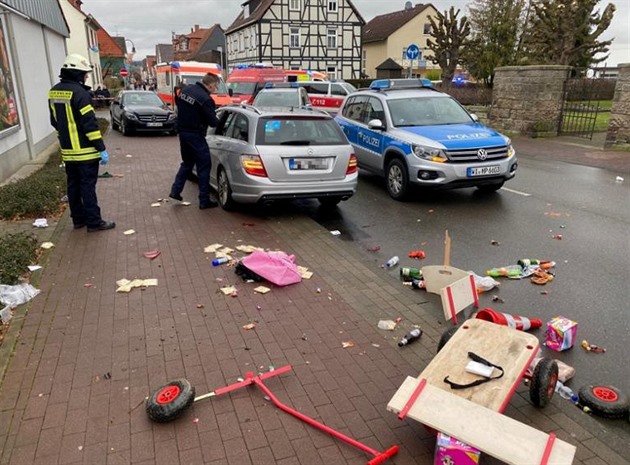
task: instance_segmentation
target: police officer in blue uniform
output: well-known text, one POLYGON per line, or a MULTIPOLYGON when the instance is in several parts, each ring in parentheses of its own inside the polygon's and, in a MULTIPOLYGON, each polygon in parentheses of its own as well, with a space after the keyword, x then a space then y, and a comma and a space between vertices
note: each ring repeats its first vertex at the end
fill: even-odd
POLYGON ((176 101, 178 113, 177 127, 179 136, 182 162, 176 175, 169 196, 176 200, 183 200, 181 195, 186 181, 192 173, 192 168, 196 166, 199 190, 199 208, 204 209, 216 207, 217 203, 210 199, 210 189, 209 182, 211 163, 209 148, 205 139, 208 126, 216 127, 219 122, 215 112, 215 103, 210 94, 216 90, 220 79, 215 74, 207 73, 200 82, 184 87, 176 101))
POLYGON ((70 54, 66 58, 60 72, 61 81, 50 90, 48 96, 50 118, 51 124, 57 131, 62 158, 64 162, 67 178, 67 196, 75 230, 87 226, 87 231, 92 232, 112 229, 116 224, 112 221, 106 221, 102 219, 96 193, 96 184, 98 176, 99 162, 103 165, 107 164, 109 159, 89 93, 90 88, 84 84, 87 74, 93 70, 87 59, 79 54, 70 54))

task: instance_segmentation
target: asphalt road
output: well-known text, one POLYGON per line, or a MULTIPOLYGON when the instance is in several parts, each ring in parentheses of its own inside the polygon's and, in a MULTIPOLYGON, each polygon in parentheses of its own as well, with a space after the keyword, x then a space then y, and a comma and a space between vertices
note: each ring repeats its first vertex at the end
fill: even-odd
MULTIPOLYGON (((474 189, 438 192, 431 195, 419 194, 416 199, 403 203, 389 199, 381 179, 362 172, 357 195, 329 214, 317 208, 317 203, 304 202, 299 205, 328 230, 340 230, 340 239, 359 249, 377 268, 394 255, 400 256, 402 266, 418 266, 442 264, 444 260, 444 234, 447 229, 452 240, 450 265, 482 275, 490 268, 514 264, 523 257, 556 260, 555 279, 543 287, 526 280, 500 279, 500 287, 481 295, 481 306, 512 314, 541 318, 545 322, 560 314, 578 323, 577 347, 560 353, 544 348, 545 355, 559 359, 576 368, 575 378, 568 383, 576 390, 584 384, 612 384, 630 393, 630 368, 627 362, 627 345, 630 328, 627 305, 630 300, 630 240, 628 234, 630 222, 630 184, 616 182, 614 173, 596 168, 532 159, 520 156, 518 176, 496 194, 482 195, 474 189), (588 353, 578 346, 582 339, 608 349, 605 354, 588 353), (409 250, 424 249, 427 258, 421 261, 408 258, 409 250), (381 246, 378 252, 368 252, 368 247, 381 246), (496 294, 505 302, 491 301, 496 294), (562 240, 553 237, 562 234, 562 240)), ((439 297, 421 290, 411 290, 420 302, 434 302, 436 318, 443 319, 439 297)), ((384 271, 394 280, 400 280, 398 268, 384 271)), ((544 328, 534 332, 543 343, 544 328)))

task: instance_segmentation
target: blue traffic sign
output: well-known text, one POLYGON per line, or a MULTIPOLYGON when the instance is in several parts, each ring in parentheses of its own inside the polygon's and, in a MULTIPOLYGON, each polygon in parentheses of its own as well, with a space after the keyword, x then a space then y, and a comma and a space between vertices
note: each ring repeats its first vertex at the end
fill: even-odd
POLYGON ((419 57, 420 51, 419 47, 415 44, 412 44, 407 47, 406 52, 406 58, 412 60, 414 60, 419 57))

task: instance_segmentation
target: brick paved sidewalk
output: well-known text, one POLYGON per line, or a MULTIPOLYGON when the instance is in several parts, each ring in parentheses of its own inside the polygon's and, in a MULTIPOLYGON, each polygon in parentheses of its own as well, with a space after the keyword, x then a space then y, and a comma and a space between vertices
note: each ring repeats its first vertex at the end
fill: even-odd
MULTIPOLYGON (((197 185, 188 184, 183 196, 193 204, 188 207, 166 202, 159 207, 149 206, 167 194, 179 160, 176 138, 122 137, 118 133, 108 136, 108 147, 112 160, 107 171, 124 176, 99 180, 98 191, 104 218, 118 222, 115 230, 91 234, 73 230, 67 218, 59 223, 55 246, 40 282, 41 294, 30 303, 27 316, 10 330, 21 332, 0 391, 0 464, 207 464, 270 465, 365 464, 369 456, 304 424, 277 409, 254 387, 200 402, 175 423, 151 424, 141 404, 147 395, 166 381, 185 376, 200 394, 233 383, 246 372, 293 364, 293 371, 265 382, 281 401, 380 451, 398 443, 402 450, 389 464, 432 464, 435 437, 417 423, 399 420, 384 407, 407 375, 417 375, 433 356, 443 328, 438 322, 440 309, 421 294, 400 286, 307 217, 197 210, 197 185), (203 247, 217 242, 232 247, 249 244, 296 254, 296 262, 314 272, 312 279, 259 296, 252 291, 257 284, 243 283, 228 266, 212 267, 203 247), (158 286, 115 294, 117 279, 158 278, 158 286), (395 341, 413 324, 419 324, 426 332, 419 342, 400 350, 395 341), (399 329, 390 334, 377 330, 378 319, 404 317, 399 329), (218 288, 234 283, 239 290, 238 297, 223 296, 218 288), (163 253, 151 262, 142 253, 157 248, 163 253), (252 321, 257 326, 248 332, 241 327, 252 321), (342 348, 343 341, 354 341, 353 348, 342 348), (126 229, 135 229, 135 235, 123 235, 126 229)), ((627 464, 626 459, 607 444, 599 422, 580 413, 568 414, 559 408, 560 398, 542 412, 529 404, 527 388, 521 386, 505 413, 579 446, 575 464, 627 464)), ((486 455, 483 464, 499 463, 486 455)))

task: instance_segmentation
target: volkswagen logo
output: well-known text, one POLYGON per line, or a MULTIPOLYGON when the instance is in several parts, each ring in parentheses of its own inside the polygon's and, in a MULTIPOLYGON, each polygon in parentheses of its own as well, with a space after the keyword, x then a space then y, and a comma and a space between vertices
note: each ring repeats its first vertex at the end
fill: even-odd
POLYGON ((309 156, 314 154, 314 150, 312 148, 308 148, 307 151, 307 153, 309 156))
POLYGON ((477 158, 482 161, 486 160, 488 155, 487 150, 485 149, 479 149, 477 152, 477 158))

